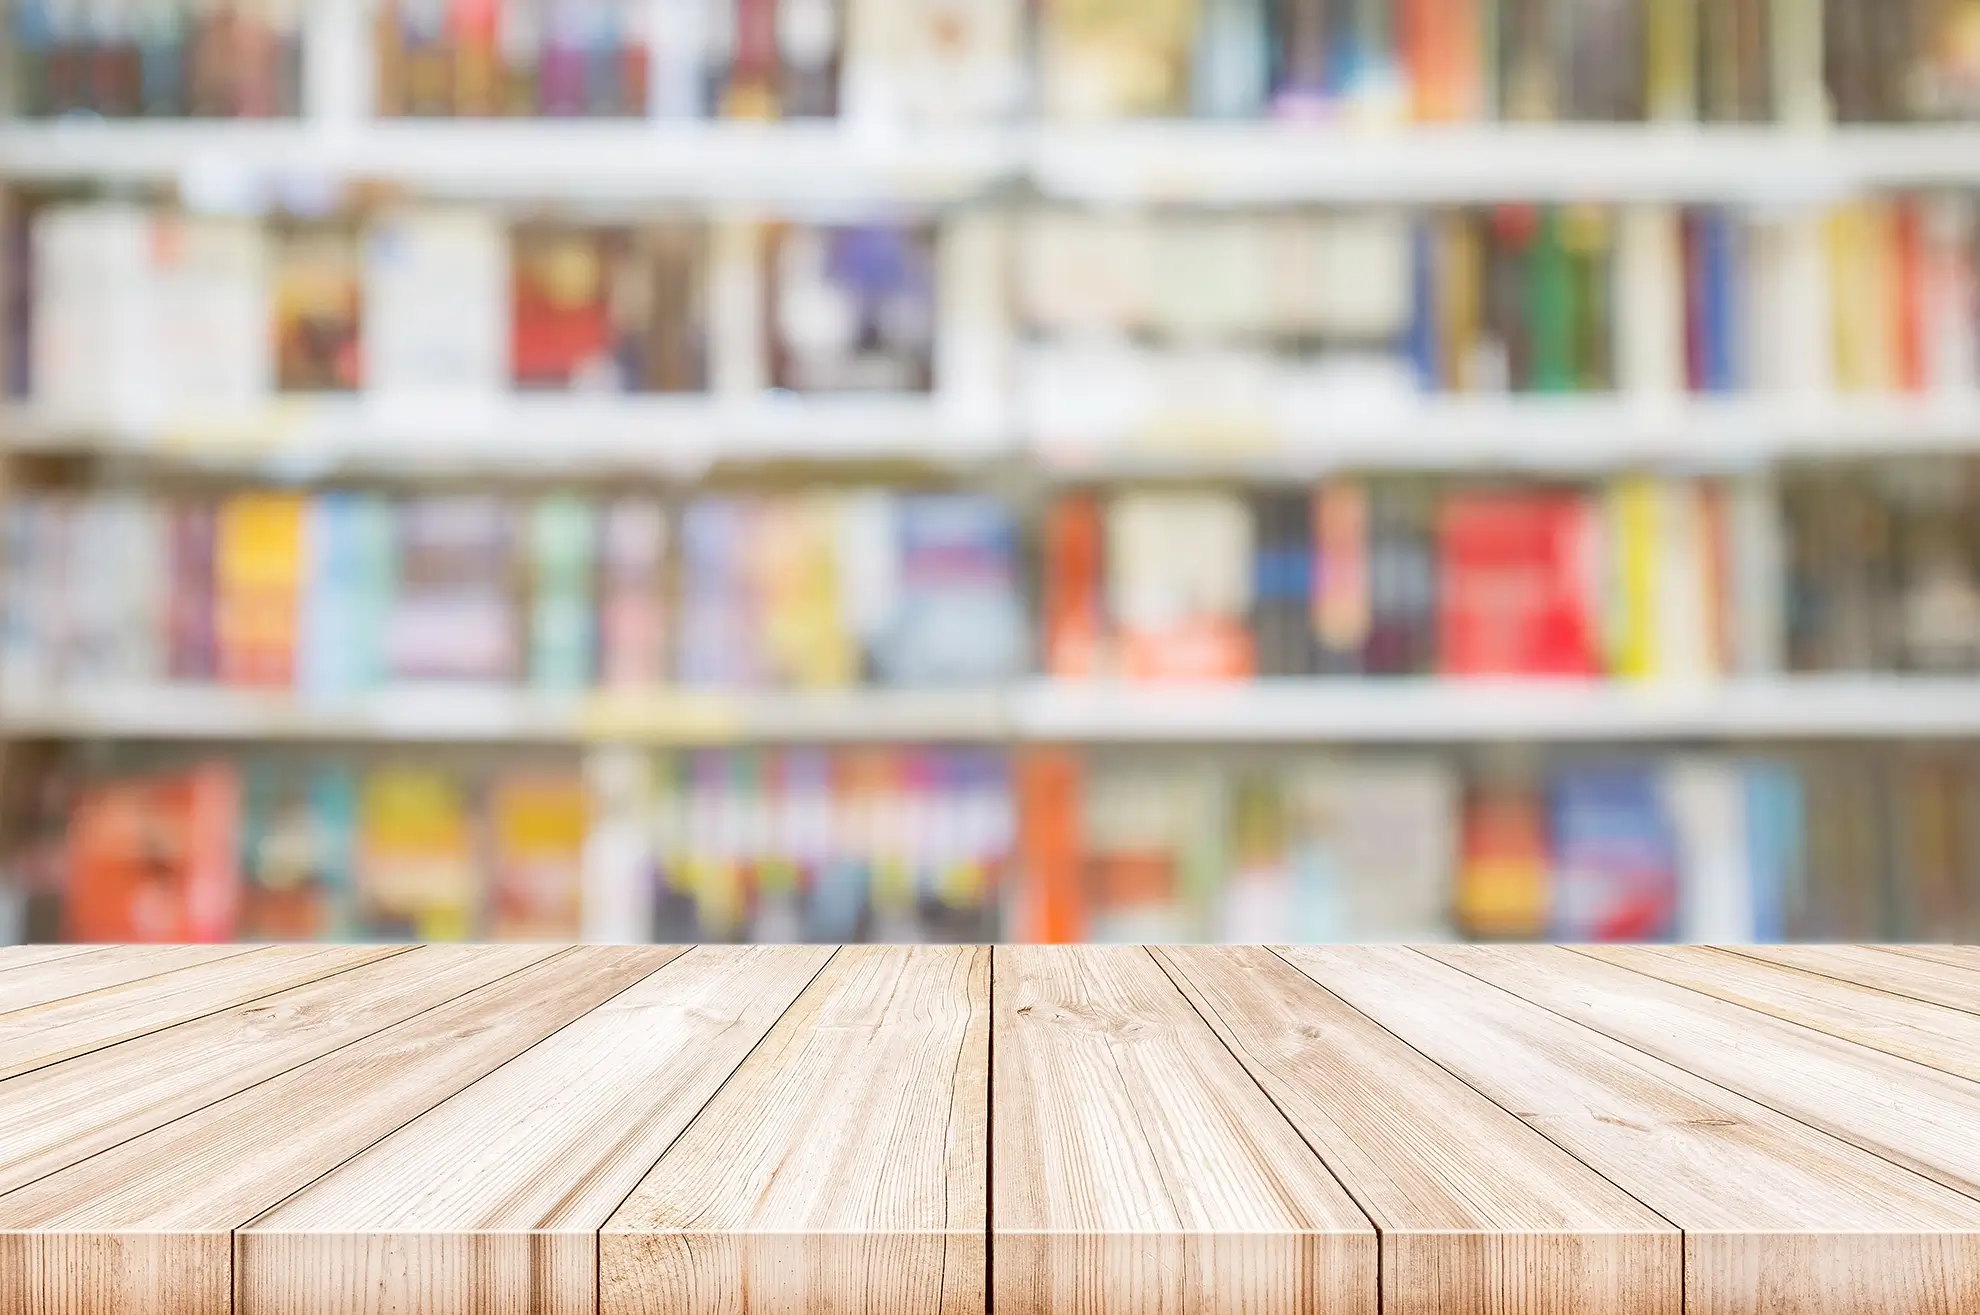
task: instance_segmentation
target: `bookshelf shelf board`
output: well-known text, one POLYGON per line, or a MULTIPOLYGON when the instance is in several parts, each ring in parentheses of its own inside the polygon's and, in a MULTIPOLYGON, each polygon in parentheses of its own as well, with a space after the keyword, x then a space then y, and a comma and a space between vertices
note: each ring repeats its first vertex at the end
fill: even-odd
POLYGON ((492 1308, 524 1291, 541 1310, 612 1315, 750 1308, 1039 1315, 1071 1305, 1101 1315, 1160 1307, 1424 1315, 1450 1308, 1667 1315, 1687 1309, 1956 1310, 1980 1278, 1980 1150, 1969 1133, 1980 1104, 1969 1051, 1944 1039, 1972 1031, 1980 1002, 1933 1003, 1863 984, 1917 964, 1903 950, 1858 948, 1846 974, 1707 947, 1410 946, 275 946, 190 965, 181 950, 106 950, 50 960, 0 946, 0 973, 28 979, 37 1004, 0 1008, 0 1064, 14 1043, 30 1065, 6 1079, 0 1148, 33 1161, 0 1196, 0 1249, 20 1287, 62 1308, 309 1313, 492 1308), (150 952, 159 971, 105 988, 91 960, 150 952))
POLYGON ((978 689, 728 692, 681 690, 555 695, 464 685, 407 686, 362 696, 313 700, 287 693, 208 686, 102 689, 21 700, 0 719, 0 731, 13 736, 155 740, 395 741, 445 743, 528 743, 629 742, 663 744, 799 741, 969 741, 1001 738, 1006 732, 1005 700, 1000 691, 978 689))
POLYGON ((1302 125, 1176 121, 1040 130, 1029 158, 1031 180, 1044 195, 1065 200, 1156 203, 1277 204, 1303 202, 1440 202, 1548 200, 1813 202, 1878 187, 1951 185, 1980 178, 1980 133, 1965 127, 1805 130, 1687 125, 1495 125, 1474 127, 1341 130, 1302 125))
POLYGON ((1261 681, 1247 685, 1176 687, 1038 682, 1015 696, 1012 715, 1016 736, 1026 740, 1082 742, 1288 742, 1639 741, 1968 736, 1980 731, 1980 680, 1790 678, 1662 686, 1511 680, 1367 679, 1261 681))
POLYGON ((1003 455, 1013 446, 1000 419, 979 410, 963 416, 939 398, 918 395, 770 396, 735 401, 688 396, 622 397, 518 393, 461 397, 283 398, 263 406, 211 414, 162 415, 147 413, 64 416, 26 405, 0 410, 0 433, 11 451, 30 454, 127 455, 160 462, 285 473, 570 475, 638 473, 688 479, 719 463, 786 461, 843 462, 898 460, 940 465, 974 464, 1003 455))
POLYGON ((1021 159, 1015 136, 992 130, 865 131, 836 123, 669 123, 551 120, 527 122, 358 121, 352 124, 297 122, 127 123, 84 121, 10 125, 0 137, 0 175, 35 181, 177 182, 195 198, 267 204, 288 184, 350 180, 385 181, 428 196, 488 200, 528 198, 700 202, 944 202, 968 198, 1015 175, 1021 159))
POLYGON ((95 180, 180 182, 198 196, 245 198, 287 181, 366 179, 398 184, 426 195, 496 200, 534 197, 712 202, 955 202, 1019 182, 1060 200, 1247 204, 1310 202, 1440 202, 1578 199, 1758 202, 1816 201, 1878 187, 1962 185, 1980 181, 1980 130, 1965 125, 1808 129, 1683 125, 1510 125, 1344 129, 1293 124, 1151 121, 1095 126, 903 128, 854 121, 774 124, 620 121, 458 122, 356 120, 156 123, 85 120, 12 124, 0 139, 0 175, 40 182, 95 180))
POLYGON ((1785 459, 1980 452, 1980 396, 1667 399, 1476 397, 1405 399, 1394 405, 1331 408, 1264 431, 1253 422, 1207 420, 1189 432, 1069 432, 1013 422, 995 407, 961 408, 938 396, 769 397, 735 402, 686 397, 580 397, 510 394, 475 398, 296 398, 226 414, 63 416, 26 404, 0 408, 0 441, 15 454, 126 455, 154 462, 304 476, 312 474, 565 476, 629 472, 691 479, 718 465, 788 461, 843 463, 887 461, 966 467, 1028 453, 1047 477, 1064 480, 1131 478, 1235 478, 1266 482, 1312 479, 1340 469, 1527 471, 1589 475, 1642 465, 1720 472, 1785 459))
POLYGON ((408 686, 360 696, 314 700, 288 693, 205 685, 60 690, 37 696, 17 690, 0 710, 0 734, 18 738, 241 742, 586 743, 700 744, 805 742, 1266 743, 1428 743, 1515 740, 1554 742, 1962 738, 1980 735, 1980 679, 1915 677, 1807 677, 1639 686, 1543 680, 1336 679, 1268 681, 1231 685, 1119 684, 1042 680, 1006 687, 730 692, 669 690, 560 696, 480 686, 408 686))

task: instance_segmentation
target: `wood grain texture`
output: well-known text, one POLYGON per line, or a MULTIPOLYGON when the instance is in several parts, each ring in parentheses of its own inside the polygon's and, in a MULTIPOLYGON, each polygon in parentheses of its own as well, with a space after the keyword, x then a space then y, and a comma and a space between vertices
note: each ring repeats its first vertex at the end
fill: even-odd
POLYGON ((1980 1013, 1980 967, 1967 969, 1892 953, 1880 947, 1812 945, 1728 947, 1728 951, 1749 958, 1781 965, 1973 1013, 1980 1013))
POLYGON ((1327 1312, 1373 1315, 1378 1303, 1376 1235, 1363 1214, 1150 956, 1139 947, 1000 947, 996 961, 993 1133, 993 1309, 1001 1315, 1119 1312, 1327 1312))
POLYGON ((1913 944, 1878 947, 1890 952, 1966 969, 1980 970, 1980 948, 1968 946, 1930 945, 1913 944))
POLYGON ((295 947, 269 947, 0 1015, 0 1080, 246 1002, 406 951, 402 946, 295 947))
POLYGON ((181 946, 109 946, 77 956, 58 957, 0 973, 0 1014, 32 1007, 251 952, 254 947, 239 945, 189 945, 181 946))
POLYGON ((664 947, 583 947, 564 951, 0 1197, 0 1271, 19 1279, 0 1286, 0 1315, 230 1315, 232 1299, 230 1232, 665 964, 681 950, 664 947))
POLYGON ((1980 1084, 1556 947, 1436 946, 1422 951, 1579 1023, 1970 1195, 1980 1192, 1980 1084))
POLYGON ((1775 965, 1698 947, 1576 947, 1579 953, 1793 1023, 1969 1079, 1980 1079, 1980 1016, 1775 965))
POLYGON ((1389 1315, 1439 1315, 1458 1310, 1678 1315, 1682 1298, 1682 1246, 1677 1228, 1264 948, 1178 947, 1153 951, 1193 1005, 1381 1231, 1382 1308, 1389 1315))
POLYGON ((813 1310, 978 1315, 984 1308, 991 952, 985 947, 843 947, 605 1225, 598 1242, 600 1315, 792 1315, 813 1310))
POLYGON ((0 1082, 0 1191, 11 1190, 445 1002, 559 952, 550 946, 428 946, 366 964, 342 973, 0 1082))
POLYGON ((236 1233, 235 1310, 242 1315, 489 1312, 515 1307, 542 1315, 587 1315, 596 1309, 596 1232, 830 957, 827 947, 697 948, 586 1014, 468 1088, 430 1110, 236 1233))
POLYGON ((109 947, 91 944, 27 944, 0 946, 0 972, 7 972, 19 968, 98 951, 109 947))
POLYGON ((1301 948, 1280 951, 1295 966, 1685 1231, 1685 1315, 1951 1315, 1980 1307, 1980 1203, 1679 1069, 1404 947, 1301 948))

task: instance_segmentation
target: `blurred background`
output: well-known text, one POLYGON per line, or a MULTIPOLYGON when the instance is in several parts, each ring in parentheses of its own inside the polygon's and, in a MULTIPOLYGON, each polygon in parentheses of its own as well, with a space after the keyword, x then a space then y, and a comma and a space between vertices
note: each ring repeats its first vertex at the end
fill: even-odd
POLYGON ((0 72, 0 940, 595 939, 600 940, 1980 940, 1980 0, 10 0, 0 72))

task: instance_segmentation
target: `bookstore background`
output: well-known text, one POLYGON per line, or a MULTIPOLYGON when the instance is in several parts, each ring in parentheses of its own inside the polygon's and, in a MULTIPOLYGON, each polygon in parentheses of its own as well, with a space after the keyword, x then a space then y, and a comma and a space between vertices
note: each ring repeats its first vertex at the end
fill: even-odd
POLYGON ((11 3, 0 87, 0 942, 398 939, 801 940, 1980 940, 1980 0, 190 0, 11 3))

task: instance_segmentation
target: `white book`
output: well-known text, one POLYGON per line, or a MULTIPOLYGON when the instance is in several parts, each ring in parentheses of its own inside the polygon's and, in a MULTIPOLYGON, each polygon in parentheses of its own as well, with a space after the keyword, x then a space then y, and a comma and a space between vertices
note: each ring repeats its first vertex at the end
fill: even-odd
POLYGON ((644 751, 622 746, 593 751, 586 764, 593 802, 593 822, 585 842, 582 859, 581 933, 586 942, 642 943, 651 938, 654 930, 656 853, 649 815, 652 798, 651 765, 644 751))
POLYGON ((1686 392, 1682 255, 1677 210, 1665 205, 1642 205, 1624 210, 1618 236, 1618 378, 1622 390, 1634 396, 1672 401, 1686 392))
POLYGON ((1727 485, 1728 594, 1726 601, 1730 625, 1731 670, 1746 677, 1776 674, 1784 668, 1784 587, 1786 567, 1777 489, 1770 474, 1756 473, 1733 478, 1727 485))
POLYGON ((1743 772, 1737 764, 1719 757, 1685 756, 1665 765, 1660 777, 1668 814, 1677 832, 1680 856, 1679 940, 1695 944, 1739 944, 1753 941, 1756 927, 1753 893, 1748 867, 1747 791, 1743 772))
POLYGON ((153 217, 149 254, 148 357, 157 363, 149 384, 155 391, 149 403, 163 424, 194 428, 208 417, 222 419, 252 415, 272 393, 275 372, 271 317, 271 254, 265 229, 254 219, 161 214, 153 217))
POLYGON ((1922 282, 1928 308, 1924 329, 1929 387, 1943 394, 1967 395, 1980 385, 1980 335, 1976 335, 1975 313, 1980 304, 1974 257, 1976 214, 1974 200, 1969 194, 1935 196, 1925 202, 1926 268, 1922 282))
POLYGON ((408 208, 382 214, 366 232, 363 283, 363 344, 367 390, 375 394, 430 397, 491 397, 507 388, 511 304, 509 251, 506 235, 497 215, 471 210, 408 208))
POLYGON ((1714 593, 1709 581, 1710 557, 1706 550, 1704 514, 1698 484, 1691 479, 1667 478, 1658 481, 1658 519, 1656 548, 1663 556, 1655 580, 1656 635, 1659 646, 1657 670, 1659 679, 1694 683, 1715 675, 1709 609, 1714 593))

